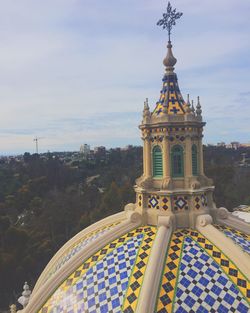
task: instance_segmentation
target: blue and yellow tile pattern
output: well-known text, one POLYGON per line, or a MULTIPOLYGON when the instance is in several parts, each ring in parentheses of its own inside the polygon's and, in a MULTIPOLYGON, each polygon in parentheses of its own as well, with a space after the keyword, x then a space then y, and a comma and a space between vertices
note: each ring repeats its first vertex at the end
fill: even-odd
POLYGON ((174 196, 173 199, 173 205, 174 211, 187 210, 189 209, 188 202, 188 197, 186 196, 174 196))
POLYGON ((155 228, 147 226, 138 228, 113 241, 104 247, 88 259, 69 276, 57 289, 50 297, 39 311, 39 313, 55 313, 104 312, 134 312, 143 279, 144 274, 155 235, 155 228))
POLYGON ((80 239, 76 242, 70 247, 67 250, 56 262, 52 267, 45 278, 46 279, 50 278, 55 273, 76 254, 80 252, 81 251, 92 242, 97 239, 105 233, 112 230, 114 226, 119 225, 120 221, 117 222, 108 224, 87 234, 80 239))
POLYGON ((140 247, 136 261, 131 275, 129 284, 124 303, 122 312, 127 313, 131 313, 135 312, 137 305, 139 295, 143 281, 144 276, 146 269, 150 253, 154 240, 156 233, 156 228, 154 227, 148 226, 144 228, 144 237, 142 243, 140 247))
POLYGON ((164 107, 167 108, 167 114, 173 114, 177 115, 184 114, 187 106, 182 97, 178 84, 177 76, 174 72, 170 74, 166 74, 163 78, 163 86, 161 92, 159 101, 156 103, 156 107, 154 111, 153 110, 153 115, 159 116, 163 114, 164 108, 164 107))
POLYGON ((215 313, 238 312, 244 313, 249 312, 250 308, 249 302, 250 300, 250 283, 235 266, 220 250, 197 231, 185 229, 173 233, 170 243, 168 251, 158 298, 156 305, 156 313, 176 312, 180 313, 197 312, 202 312, 206 313, 211 312, 215 313))
POLYGON ((169 196, 166 195, 162 196, 151 194, 152 195, 148 195, 148 200, 147 207, 150 208, 157 209, 165 211, 169 210, 171 207, 171 201, 170 196, 169 196))
POLYGON ((205 209, 207 206, 207 195, 204 193, 205 194, 197 195, 193 198, 193 205, 194 209, 198 210, 203 209, 205 209))
POLYGON ((238 245, 243 249, 243 251, 249 254, 250 254, 250 235, 248 235, 230 227, 222 225, 214 225, 217 229, 221 230, 226 236, 230 238, 238 245))

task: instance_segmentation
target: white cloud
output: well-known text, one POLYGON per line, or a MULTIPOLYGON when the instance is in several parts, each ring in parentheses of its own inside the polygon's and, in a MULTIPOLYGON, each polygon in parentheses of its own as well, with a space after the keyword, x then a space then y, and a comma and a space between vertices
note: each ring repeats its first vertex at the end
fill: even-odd
MULTIPOLYGON (((154 25, 160 17, 167 3, 159 0, 118 1, 78 0, 47 0, 39 1, 19 0, 1 1, 0 16, 0 101, 1 105, 0 126, 0 143, 1 151, 12 151, 11 147, 24 151, 33 148, 32 139, 34 135, 47 137, 44 141, 51 150, 72 148, 72 142, 77 148, 85 139, 90 143, 108 144, 140 141, 137 128, 144 99, 148 96, 152 107, 158 98, 163 72, 162 60, 166 52, 165 43, 166 35, 154 25), (88 128, 88 122, 79 133, 79 123, 66 125, 65 119, 78 118, 98 125, 99 120, 105 118, 107 123, 96 130, 88 128), (127 113, 134 112, 136 118, 132 118, 128 123, 121 123, 121 118, 116 116, 118 123, 114 127, 111 112, 124 112, 124 119, 128 117, 127 113)), ((250 3, 242 0, 236 2, 231 0, 212 1, 186 0, 176 0, 174 5, 185 14, 178 23, 174 32, 174 53, 178 60, 176 70, 183 95, 190 92, 192 96, 201 95, 204 117, 210 121, 205 133, 209 141, 220 141, 220 133, 213 132, 214 124, 213 119, 219 119, 220 126, 227 131, 226 118, 234 118, 240 121, 249 113, 249 97, 242 97, 242 93, 249 93, 249 63, 248 59, 250 22, 248 18, 250 3), (240 110, 242 102, 245 110, 240 110)), ((233 134, 228 132, 228 142, 234 136, 238 136, 238 140, 245 140, 247 127, 241 130, 239 122, 233 134)))

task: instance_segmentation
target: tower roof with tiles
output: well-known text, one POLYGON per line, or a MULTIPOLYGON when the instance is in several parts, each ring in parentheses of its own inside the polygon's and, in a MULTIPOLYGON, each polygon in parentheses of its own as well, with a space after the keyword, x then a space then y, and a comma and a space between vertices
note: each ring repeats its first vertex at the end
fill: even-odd
POLYGON ((176 21, 182 16, 182 12, 176 12, 176 9, 172 9, 171 3, 168 3, 167 12, 163 14, 163 18, 158 21, 157 25, 163 27, 163 29, 167 30, 168 34, 167 54, 163 61, 165 68, 165 73, 162 80, 163 81, 163 85, 160 93, 160 97, 153 112, 153 115, 160 116, 165 113, 165 114, 174 115, 176 114, 181 115, 187 113, 189 103, 185 103, 179 88, 177 76, 174 72, 174 67, 177 61, 173 54, 172 49, 172 45, 170 37, 171 36, 172 28, 176 23, 176 21))
POLYGON ((167 46, 168 51, 167 52, 167 56, 164 58, 163 63, 166 67, 166 71, 162 79, 163 83, 162 89, 161 89, 159 101, 157 101, 156 106, 152 114, 156 116, 160 116, 165 113, 171 115, 182 115, 188 112, 189 103, 186 103, 183 98, 179 87, 176 73, 174 71, 174 66, 177 61, 172 52, 172 45, 170 40, 167 46))

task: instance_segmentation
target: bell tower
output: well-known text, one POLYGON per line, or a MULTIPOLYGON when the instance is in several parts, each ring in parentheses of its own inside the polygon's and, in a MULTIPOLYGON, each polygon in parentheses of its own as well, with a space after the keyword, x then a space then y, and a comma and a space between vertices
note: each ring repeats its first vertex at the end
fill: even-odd
POLYGON ((174 67, 177 61, 172 52, 172 45, 170 39, 170 34, 176 19, 180 18, 183 13, 176 13, 176 9, 173 10, 169 2, 167 12, 157 24, 168 30, 169 39, 167 46, 167 54, 163 61, 165 68, 165 73, 162 80, 163 84, 159 98, 153 111, 151 113, 147 98, 144 104, 143 117, 140 127, 143 143, 143 175, 136 180, 135 190, 137 195, 136 206, 137 210, 142 212, 149 224, 156 225, 158 216, 163 215, 172 215, 177 227, 194 227, 194 225, 197 215, 208 213, 216 208, 213 202, 213 189, 212 180, 207 178, 204 173, 203 160, 203 150, 202 143, 204 122, 202 118, 202 112, 199 96, 197 99, 196 107, 190 102, 188 94, 186 102, 183 98, 179 88, 177 76, 174 71, 174 67))

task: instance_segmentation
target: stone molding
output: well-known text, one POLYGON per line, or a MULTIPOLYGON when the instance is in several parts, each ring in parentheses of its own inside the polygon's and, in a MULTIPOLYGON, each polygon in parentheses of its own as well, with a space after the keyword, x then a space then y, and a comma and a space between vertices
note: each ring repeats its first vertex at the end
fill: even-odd
POLYGON ((216 214, 216 222, 222 225, 228 226, 245 233, 249 235, 250 235, 250 224, 239 218, 240 217, 235 216, 225 208, 221 207, 222 208, 217 209, 216 214))
POLYGON ((165 257, 173 229, 172 228, 172 218, 169 216, 158 216, 158 227, 156 236, 153 245, 144 277, 143 283, 140 294, 136 311, 136 313, 153 313, 160 283, 165 257))
MULTIPOLYGON (((184 194, 191 195, 195 193, 200 193, 210 191, 214 191, 214 188, 216 187, 212 186, 200 187, 199 189, 195 189, 195 190, 190 188, 186 189, 182 188, 175 189, 169 190, 171 189, 166 190, 162 190, 150 188, 144 189, 146 188, 136 185, 135 188, 135 192, 140 193, 150 194, 154 194, 156 191, 158 195, 174 195, 172 194, 180 195, 184 194)), ((181 179, 183 179, 182 177, 181 179)))
POLYGON ((173 224, 173 217, 171 216, 165 216, 161 215, 159 216, 158 217, 158 228, 162 226, 166 227, 167 228, 172 228, 173 224))
POLYGON ((229 215, 229 211, 225 208, 224 207, 220 207, 219 209, 218 207, 217 214, 217 218, 223 219, 227 219, 229 215))
POLYGON ((203 214, 205 215, 199 215, 196 220, 196 225, 202 227, 204 227, 208 225, 212 224, 213 220, 211 215, 207 214, 203 214))

